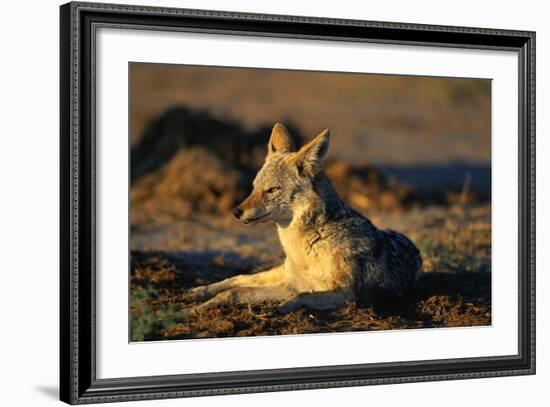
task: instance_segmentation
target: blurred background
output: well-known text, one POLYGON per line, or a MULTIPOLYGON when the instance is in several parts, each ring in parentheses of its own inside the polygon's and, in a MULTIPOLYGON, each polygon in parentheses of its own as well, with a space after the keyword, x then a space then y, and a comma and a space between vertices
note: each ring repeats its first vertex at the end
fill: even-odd
MULTIPOLYGON (((270 127, 277 121, 286 124, 299 140, 309 139, 328 126, 332 131, 329 174, 350 184, 362 177, 370 178, 382 176, 393 182, 408 186, 421 195, 414 198, 446 203, 457 199, 470 200, 486 200, 490 198, 491 117, 490 112, 491 82, 486 80, 254 69, 205 67, 134 63, 130 67, 130 104, 131 110, 132 180, 159 168, 185 147, 204 147, 203 155, 210 153, 231 167, 244 167, 254 172, 263 160, 270 127), (380 174, 373 174, 373 169, 379 170, 380 174)), ((381 192, 370 185, 363 185, 364 197, 355 196, 359 207, 398 207, 400 202, 392 202, 406 197, 385 198, 385 203, 376 202, 380 197, 370 195, 381 192)), ((241 192, 220 191, 225 210, 243 196, 241 192)), ((214 157, 202 157, 213 167, 214 157)), ((195 156, 192 161, 199 165, 202 160, 195 156)), ((250 184, 249 174, 245 177, 244 184, 250 184)), ((230 177, 223 171, 222 177, 230 177)))
POLYGON ((252 335, 326 330, 333 331, 344 321, 355 329, 389 329, 413 326, 470 326, 490 323, 491 226, 490 221, 491 164, 491 80, 469 79, 153 64, 131 62, 129 71, 130 89, 131 204, 132 294, 133 336, 135 340, 212 336, 252 335), (250 273, 281 261, 283 254, 272 224, 245 226, 233 219, 230 211, 250 192, 254 176, 263 163, 271 128, 276 121, 285 124, 299 146, 327 127, 333 132, 325 171, 340 196, 379 227, 395 229, 407 234, 418 246, 431 279, 425 279, 413 318, 392 323, 353 312, 329 322, 324 316, 313 325, 308 318, 276 323, 276 327, 261 328, 262 324, 244 324, 240 313, 211 315, 209 328, 204 320, 177 322, 165 313, 177 313, 181 295, 187 288, 216 281, 238 273, 250 273))

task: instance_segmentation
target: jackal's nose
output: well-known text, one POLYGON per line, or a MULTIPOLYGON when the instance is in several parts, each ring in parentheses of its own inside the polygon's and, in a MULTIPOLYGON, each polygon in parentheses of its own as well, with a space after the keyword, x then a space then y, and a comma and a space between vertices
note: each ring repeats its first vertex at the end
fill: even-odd
POLYGON ((243 210, 240 208, 238 207, 233 210, 233 212, 234 216, 238 219, 240 219, 243 213, 243 210))

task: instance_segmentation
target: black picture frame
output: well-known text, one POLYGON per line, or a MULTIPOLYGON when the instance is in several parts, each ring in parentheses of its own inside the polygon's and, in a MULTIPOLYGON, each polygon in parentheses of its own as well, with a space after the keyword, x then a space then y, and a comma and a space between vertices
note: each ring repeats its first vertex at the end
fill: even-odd
POLYGON ((71 404, 91 403, 319 388, 535 374, 535 32, 520 31, 289 16, 73 2, 60 6, 60 157, 60 219, 60 399, 71 404), (519 286, 519 352, 515 355, 458 359, 432 360, 232 372, 104 379, 96 379, 95 306, 95 98, 94 36, 96 27, 111 26, 142 30, 168 30, 239 35, 367 42, 494 50, 513 50, 519 55, 519 192, 519 286))

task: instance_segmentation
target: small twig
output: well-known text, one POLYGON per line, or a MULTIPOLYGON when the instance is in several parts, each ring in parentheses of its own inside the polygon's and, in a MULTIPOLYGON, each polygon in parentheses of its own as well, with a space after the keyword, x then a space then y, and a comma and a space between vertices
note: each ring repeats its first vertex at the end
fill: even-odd
POLYGON ((468 172, 465 175, 464 182, 462 190, 459 201, 461 205, 465 205, 467 201, 470 187, 471 179, 471 174, 472 173, 468 172))

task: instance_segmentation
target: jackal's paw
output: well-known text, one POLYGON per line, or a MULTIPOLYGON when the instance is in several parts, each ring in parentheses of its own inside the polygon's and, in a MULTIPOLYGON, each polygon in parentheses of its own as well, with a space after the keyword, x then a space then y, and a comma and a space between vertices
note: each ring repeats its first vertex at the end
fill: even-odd
POLYGON ((208 290, 208 286, 199 286, 191 289, 186 292, 183 296, 183 300, 187 302, 192 302, 203 301, 209 298, 210 298, 210 296, 208 290))
POLYGON ((193 316, 197 316, 199 312, 197 308, 199 307, 187 307, 182 309, 178 312, 178 313, 179 318, 188 318, 193 316))

